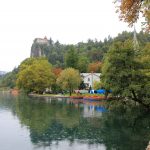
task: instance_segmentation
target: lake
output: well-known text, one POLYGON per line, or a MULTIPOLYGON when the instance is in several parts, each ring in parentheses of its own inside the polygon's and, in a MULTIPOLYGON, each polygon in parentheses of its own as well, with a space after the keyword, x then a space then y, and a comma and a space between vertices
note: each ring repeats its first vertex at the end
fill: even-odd
POLYGON ((102 102, 93 101, 65 99, 66 98, 53 98, 47 97, 35 98, 24 95, 13 96, 7 92, 0 92, 0 150, 144 150, 146 147, 150 138, 150 113, 145 112, 142 110, 136 108, 132 109, 127 108, 124 106, 119 106, 115 105, 115 107, 107 107, 106 102, 100 101, 102 102))

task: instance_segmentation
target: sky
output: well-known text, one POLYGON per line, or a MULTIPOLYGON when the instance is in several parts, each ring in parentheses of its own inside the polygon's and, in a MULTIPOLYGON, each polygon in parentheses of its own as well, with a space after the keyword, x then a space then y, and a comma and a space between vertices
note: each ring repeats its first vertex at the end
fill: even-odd
MULTIPOLYGON (((10 71, 14 68, 18 66, 22 61, 30 56, 30 52, 33 41, 36 38, 43 38, 46 36, 49 40, 50 36, 54 41, 59 40, 60 43, 65 44, 75 44, 82 41, 85 42, 90 38, 91 39, 103 40, 106 37, 110 36, 115 37, 119 33, 123 31, 133 31, 133 28, 129 28, 127 24, 119 21, 118 14, 115 13, 115 6, 113 3, 114 0, 5 0, 0 2, 0 71, 10 71)), ((140 23, 136 23, 136 30, 140 31, 141 27, 140 23)))

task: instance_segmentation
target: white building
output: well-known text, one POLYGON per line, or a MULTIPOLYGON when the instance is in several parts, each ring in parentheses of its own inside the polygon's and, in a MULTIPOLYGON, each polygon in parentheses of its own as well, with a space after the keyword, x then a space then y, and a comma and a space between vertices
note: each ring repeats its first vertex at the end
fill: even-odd
POLYGON ((95 81, 100 81, 100 75, 102 74, 98 73, 82 73, 80 74, 85 84, 89 87, 91 86, 92 89, 95 81))

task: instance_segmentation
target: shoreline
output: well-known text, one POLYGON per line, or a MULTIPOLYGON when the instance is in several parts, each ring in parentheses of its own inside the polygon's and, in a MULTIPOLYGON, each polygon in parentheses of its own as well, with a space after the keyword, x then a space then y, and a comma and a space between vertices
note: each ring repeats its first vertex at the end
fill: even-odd
MULTIPOLYGON (((53 95, 49 94, 43 94, 45 95, 39 94, 28 94, 28 96, 35 97, 40 97, 38 98, 42 97, 46 97, 49 98, 47 97, 52 98, 64 98, 73 99, 80 100, 91 101, 89 100, 96 101, 106 101, 106 99, 99 97, 95 97, 97 98, 89 96, 87 99, 87 96, 68 96, 59 94, 55 95, 51 94, 53 95)), ((107 100, 109 100, 108 98, 107 100)))
POLYGON ((37 97, 49 97, 56 98, 54 97, 61 98, 69 98, 69 96, 59 95, 53 95, 47 94, 43 95, 39 94, 28 94, 28 96, 37 97))

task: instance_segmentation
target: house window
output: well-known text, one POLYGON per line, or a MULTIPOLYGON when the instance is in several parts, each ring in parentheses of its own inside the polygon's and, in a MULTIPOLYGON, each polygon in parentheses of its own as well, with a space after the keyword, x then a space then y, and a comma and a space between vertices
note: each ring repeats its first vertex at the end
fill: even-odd
POLYGON ((90 81, 90 78, 88 78, 88 81, 90 81))

